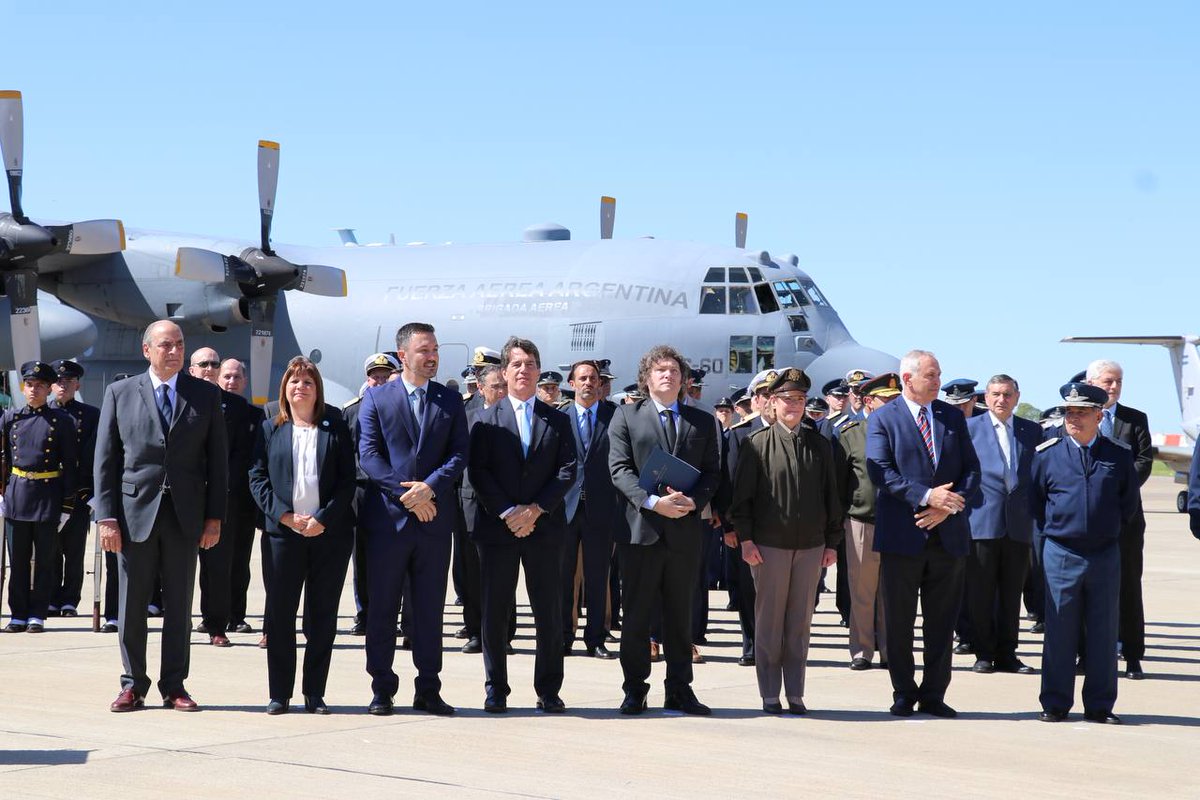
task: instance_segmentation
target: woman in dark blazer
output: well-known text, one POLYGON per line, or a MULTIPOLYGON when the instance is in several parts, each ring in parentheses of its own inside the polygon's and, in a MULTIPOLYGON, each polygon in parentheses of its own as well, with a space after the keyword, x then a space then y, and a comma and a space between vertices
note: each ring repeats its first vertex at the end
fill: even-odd
POLYGON ((296 667, 296 617, 302 590, 306 597, 303 626, 306 641, 302 687, 306 712, 328 714, 324 696, 336 628, 337 612, 353 543, 353 517, 351 505, 355 490, 355 462, 351 435, 338 409, 325 406, 321 379, 317 366, 303 356, 290 360, 281 382, 278 413, 264 422, 249 475, 252 494, 264 514, 272 576, 266 596, 266 632, 270 699, 267 714, 287 713, 293 691, 296 667))

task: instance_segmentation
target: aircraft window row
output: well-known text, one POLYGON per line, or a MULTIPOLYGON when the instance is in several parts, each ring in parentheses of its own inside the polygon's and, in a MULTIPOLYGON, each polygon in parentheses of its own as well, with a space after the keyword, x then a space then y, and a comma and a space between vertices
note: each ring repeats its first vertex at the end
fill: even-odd
POLYGON ((705 286, 701 288, 700 309, 700 314, 725 314, 738 315, 759 314, 758 308, 752 288, 748 286, 705 286))
POLYGON ((815 306, 822 307, 827 307, 830 305, 813 281, 805 279, 801 282, 815 306))
POLYGON ((758 283, 764 280, 761 269, 754 267, 728 267, 728 280, 726 276, 726 267, 712 267, 707 271, 704 281, 706 283, 758 283))
POLYGON ((753 374, 766 369, 773 369, 775 362, 775 336, 757 336, 757 348, 754 336, 746 335, 736 335, 730 337, 728 368, 729 373, 736 374, 753 374))
POLYGON ((754 289, 760 310, 764 314, 771 313, 779 310, 779 306, 768 284, 764 283, 754 284, 754 289))
POLYGON ((776 281, 772 285, 779 300, 780 306, 786 310, 801 307, 809 304, 808 299, 801 289, 799 282, 792 280, 776 281))

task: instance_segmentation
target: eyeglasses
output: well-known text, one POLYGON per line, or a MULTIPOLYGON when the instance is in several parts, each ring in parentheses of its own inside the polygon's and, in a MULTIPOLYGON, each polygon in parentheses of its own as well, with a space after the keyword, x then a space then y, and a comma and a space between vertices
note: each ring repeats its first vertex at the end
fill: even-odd
POLYGON ((195 362, 192 366, 203 368, 216 368, 220 366, 220 362, 215 360, 211 361, 205 361, 195 362))

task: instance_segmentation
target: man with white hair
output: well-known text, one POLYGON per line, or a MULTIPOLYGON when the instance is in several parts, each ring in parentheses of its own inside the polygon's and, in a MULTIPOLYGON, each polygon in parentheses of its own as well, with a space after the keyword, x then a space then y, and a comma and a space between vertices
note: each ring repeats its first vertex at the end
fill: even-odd
POLYGON ((1126 663, 1125 676, 1138 681, 1144 676, 1141 664, 1145 651, 1144 615, 1141 582, 1143 567, 1144 536, 1146 525, 1140 498, 1140 488, 1150 476, 1153 460, 1153 452, 1147 416, 1141 411, 1119 403, 1123 384, 1123 369, 1119 363, 1109 360, 1096 360, 1089 364, 1086 373, 1087 383, 1104 389, 1108 395, 1100 425, 1100 434, 1125 445, 1131 450, 1139 485, 1136 513, 1122 528, 1120 538, 1120 559, 1119 638, 1126 663))

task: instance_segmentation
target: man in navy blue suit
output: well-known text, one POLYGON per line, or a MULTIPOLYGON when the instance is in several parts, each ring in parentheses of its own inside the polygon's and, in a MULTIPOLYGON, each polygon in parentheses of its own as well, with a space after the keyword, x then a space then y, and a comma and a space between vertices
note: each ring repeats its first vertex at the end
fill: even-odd
POLYGON ((981 489, 967 506, 972 541, 967 564, 967 605, 971 621, 972 639, 976 660, 973 670, 978 673, 1004 672, 1033 673, 1017 657, 1021 594, 1029 568, 1033 526, 1029 490, 1034 451, 1043 438, 1040 425, 1013 414, 1021 396, 1016 380, 1002 373, 989 379, 983 395, 989 412, 968 418, 967 427, 980 462, 981 489))
POLYGON ((1189 527, 1194 537, 1200 540, 1200 461, 1194 453, 1189 473, 1188 492, 1188 509, 1190 522, 1189 527))
POLYGON ((613 528, 618 508, 616 494, 608 467, 608 428, 616 407, 600 401, 600 365, 591 359, 573 363, 567 379, 574 392, 574 401, 564 410, 572 423, 577 460, 576 478, 565 498, 567 525, 562 567, 564 641, 564 653, 569 655, 576 632, 572 611, 575 600, 575 577, 578 554, 582 551, 583 573, 583 597, 588 612, 583 637, 587 656, 603 659, 616 658, 605 646, 604 618, 607 600, 609 566, 613 549, 613 528))
POLYGON ((501 364, 508 390, 508 396, 482 412, 471 429, 468 474, 476 496, 475 522, 471 533, 478 549, 482 584, 482 637, 486 695, 484 710, 490 713, 507 712, 507 697, 510 692, 507 669, 508 629, 519 569, 523 566, 536 634, 536 651, 533 681, 539 709, 547 713, 564 713, 565 706, 559 695, 563 679, 561 582, 562 550, 566 526, 564 498, 576 475, 576 448, 568 417, 535 397, 540 370, 540 354, 534 342, 510 336, 501 353, 501 364))
POLYGON ((373 698, 368 710, 373 715, 391 715, 399 681, 393 667, 396 644, 396 621, 403 584, 409 582, 413 604, 412 651, 416 672, 413 708, 444 716, 455 712, 441 697, 442 629, 457 494, 455 482, 465 467, 468 437, 461 395, 432 380, 438 369, 438 344, 433 325, 413 322, 400 327, 395 340, 402 365, 400 378, 365 392, 359 413, 359 466, 371 483, 359 511, 369 528, 369 598, 366 644, 367 671, 372 677, 373 698))
POLYGON ((868 474, 878 490, 874 549, 881 554, 881 578, 884 590, 888 669, 893 687, 892 715, 910 717, 915 709, 940 717, 956 717, 956 712, 943 699, 951 677, 953 627, 961 602, 966 557, 971 537, 964 510, 980 487, 980 466, 962 414, 952 406, 936 399, 942 377, 939 362, 931 352, 912 350, 900 360, 902 397, 869 416, 866 448, 868 474), (919 688, 914 679, 913 634, 919 596, 923 615, 923 678, 919 688))

